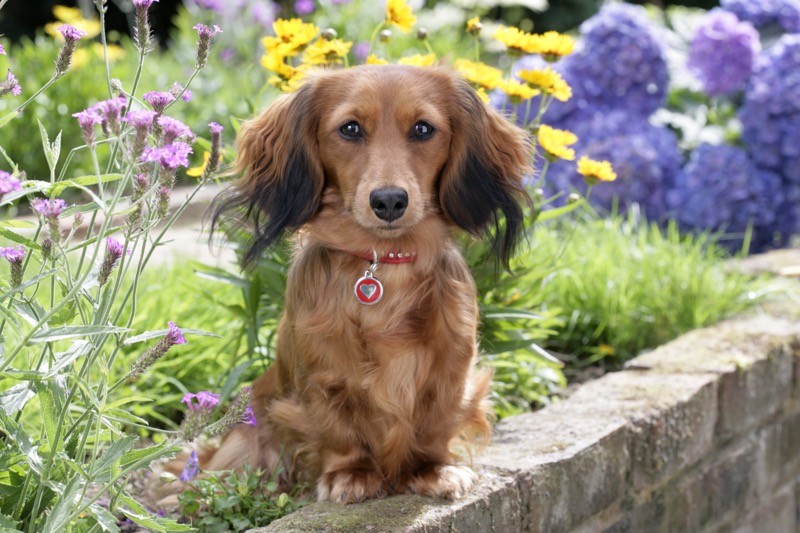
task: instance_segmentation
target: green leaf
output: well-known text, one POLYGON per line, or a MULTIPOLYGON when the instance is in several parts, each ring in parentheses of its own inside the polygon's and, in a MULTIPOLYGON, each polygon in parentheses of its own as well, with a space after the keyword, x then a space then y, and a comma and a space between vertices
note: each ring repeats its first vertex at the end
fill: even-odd
POLYGON ((35 228, 39 225, 29 220, 19 220, 12 220, 0 221, 0 226, 4 227, 15 228, 29 228, 27 229, 35 228))
POLYGON ((542 211, 537 215, 536 220, 537 223, 543 222, 558 218, 569 213, 585 204, 585 200, 580 198, 579 200, 561 207, 546 210, 542 211))
POLYGON ((94 325, 90 326, 65 326, 47 329, 38 332, 30 339, 29 344, 33 344, 45 342, 49 342, 71 338, 103 334, 112 334, 130 331, 130 329, 116 326, 101 326, 94 325))
POLYGON ((61 445, 61 442, 56 442, 56 437, 58 426, 58 409, 55 398, 51 390, 44 384, 39 384, 37 389, 45 432, 47 439, 53 453, 55 453, 61 445))
POLYGON ((247 280, 226 272, 221 269, 215 272, 208 270, 196 270, 195 275, 202 278, 218 281, 223 283, 240 287, 246 287, 250 284, 247 280))
POLYGON ((136 435, 127 435, 126 437, 113 443, 92 466, 92 474, 97 476, 101 474, 106 470, 112 468, 122 457, 125 453, 129 451, 135 442, 139 440, 136 435))
POLYGON ((72 363, 75 359, 88 353, 95 347, 91 342, 80 340, 82 341, 74 341, 66 352, 55 353, 55 361, 47 373, 45 378, 51 378, 60 372, 63 368, 72 363))
POLYGON ((43 279, 56 273, 59 269, 51 269, 40 274, 36 276, 14 288, 6 292, 0 296, 0 302, 4 301, 7 298, 11 295, 17 292, 22 291, 31 286, 37 283, 43 279))
POLYGON ((81 489, 80 476, 76 474, 71 477, 63 488, 59 486, 60 484, 54 483, 56 492, 59 493, 56 503, 49 513, 47 520, 44 525, 42 531, 66 531, 66 527, 76 499, 79 497, 79 490, 81 489))
POLYGON ((181 447, 170 443, 166 440, 161 443, 147 448, 133 450, 124 454, 120 462, 121 469, 125 471, 132 471, 140 468, 149 467, 150 463, 156 460, 164 458, 173 458, 181 451, 181 447))
POLYGON ((15 109, 15 110, 7 114, 2 117, 0 117, 0 128, 1 128, 21 113, 21 109, 15 109))
MULTIPOLYGON (((73 187, 77 187, 86 190, 85 186, 95 185, 101 182, 105 184, 110 182, 117 181, 123 178, 123 174, 113 173, 112 174, 92 175, 87 175, 76 178, 55 183, 52 188, 51 194, 57 196, 61 194, 66 188, 73 187)), ((98 205, 104 205, 97 199, 98 205)))
POLYGON ((84 512, 93 518, 103 531, 115 532, 118 533, 120 530, 117 524, 117 519, 105 508, 95 503, 94 503, 84 508, 84 512))
POLYGON ((23 384, 17 384, 0 393, 0 405, 7 415, 11 416, 22 410, 29 399, 35 396, 35 392, 27 385, 23 384))
POLYGON ((40 250, 41 246, 37 243, 31 240, 21 236, 3 227, 0 227, 0 236, 19 244, 23 245, 30 249, 40 250))

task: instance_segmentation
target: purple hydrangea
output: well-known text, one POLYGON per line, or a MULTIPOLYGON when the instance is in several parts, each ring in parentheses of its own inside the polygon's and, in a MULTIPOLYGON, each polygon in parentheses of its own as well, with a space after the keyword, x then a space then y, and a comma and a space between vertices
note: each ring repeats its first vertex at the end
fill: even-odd
POLYGON ((20 181, 9 173, 5 171, 0 170, 0 201, 4 195, 16 191, 21 190, 21 185, 20 181))
POLYGON ((720 4, 722 8, 733 13, 741 20, 750 22, 757 28, 763 28, 773 25, 779 26, 787 32, 792 33, 800 32, 800 0, 721 0, 720 4))
POLYGON ((221 13, 224 8, 224 4, 223 0, 191 0, 194 4, 201 8, 213 11, 217 13, 221 13))
POLYGON ((687 64, 697 75, 707 92, 712 95, 728 94, 743 89, 752 71, 755 60, 760 50, 759 34, 750 22, 741 22, 733 13, 719 9, 712 9, 703 19, 692 40, 687 64))
POLYGON ((708 231, 721 234, 721 243, 734 252, 741 249, 746 231, 752 226, 752 239, 750 252, 758 252, 785 244, 797 228, 797 195, 783 186, 780 177, 775 173, 758 168, 748 154, 741 148, 730 145, 702 144, 693 151, 687 164, 667 196, 672 215, 683 229, 691 231, 708 231), (787 200, 793 200, 794 207, 787 206, 787 200), (789 216, 792 209, 795 216, 789 216))
POLYGON ((780 174, 784 180, 795 185, 800 185, 800 34, 786 34, 774 45, 760 54, 746 88, 744 101, 738 115, 742 123, 742 139, 757 165, 780 174))
MULTIPOLYGON (((665 103, 669 80, 664 51, 660 45, 655 26, 648 20, 644 8, 628 4, 614 3, 605 5, 599 12, 581 25, 582 38, 576 46, 575 52, 550 65, 553 70, 559 72, 572 89, 573 95, 567 102, 553 101, 544 116, 544 123, 557 125, 570 114, 578 122, 597 112, 624 110, 632 117, 647 117, 665 103)), ((527 101, 514 110, 500 92, 492 96, 492 106, 513 113, 521 123, 526 115, 535 118, 539 100, 537 96, 531 102, 531 113, 527 113, 527 101)), ((541 68, 546 65, 539 57, 521 57, 512 71, 541 68)))
POLYGON ((149 162, 157 162, 163 167, 171 170, 175 170, 180 166, 189 167, 188 155, 192 153, 192 148, 184 142, 177 141, 159 148, 146 147, 143 152, 141 157, 142 161, 149 162))
POLYGON ((313 0, 295 0, 294 5, 294 10, 297 14, 302 15, 307 15, 313 13, 316 7, 313 0))
MULTIPOLYGON (((624 110, 606 114, 598 114, 589 120, 575 124, 573 131, 580 137, 574 148, 578 156, 586 156, 595 160, 609 160, 618 176, 616 180, 593 188, 590 198, 592 204, 604 210, 611 210, 616 204, 618 212, 625 213, 633 204, 637 204, 650 220, 659 220, 667 214, 666 193, 680 172, 683 160, 675 134, 666 128, 654 126, 643 120, 633 120, 624 110)), ((550 193, 567 193, 573 190, 585 192, 586 186, 583 176, 577 173, 574 161, 560 160, 551 164, 545 178, 545 190, 550 193)))

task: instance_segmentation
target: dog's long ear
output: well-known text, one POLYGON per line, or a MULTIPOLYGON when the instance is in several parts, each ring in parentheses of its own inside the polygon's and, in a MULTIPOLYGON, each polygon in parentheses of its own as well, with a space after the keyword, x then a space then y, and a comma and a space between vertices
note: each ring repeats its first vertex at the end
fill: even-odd
POLYGON ((456 88, 455 108, 451 115, 453 136, 449 163, 444 168, 439 188, 439 201, 444 214, 455 224, 470 233, 479 236, 492 235, 494 253, 507 269, 510 258, 522 232, 524 219, 522 204, 531 202, 522 184, 523 177, 530 168, 530 140, 526 133, 486 106, 471 87, 459 80, 456 88))
POLYGON ((311 218, 319 208, 324 182, 324 173, 319 159, 315 133, 317 122, 312 106, 314 84, 313 80, 302 86, 294 93, 279 98, 259 116, 245 123, 238 134, 236 171, 242 178, 215 199, 212 209, 212 234, 222 216, 234 211, 239 212, 241 224, 250 224, 253 237, 243 257, 243 265, 247 266, 257 259, 265 249, 274 244, 286 233, 297 229, 311 218))

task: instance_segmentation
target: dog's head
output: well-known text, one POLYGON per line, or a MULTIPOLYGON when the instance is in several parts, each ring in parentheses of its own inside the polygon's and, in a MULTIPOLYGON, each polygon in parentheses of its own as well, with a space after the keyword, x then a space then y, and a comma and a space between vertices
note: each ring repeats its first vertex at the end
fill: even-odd
POLYGON ((322 71, 311 76, 295 93, 280 98, 262 114, 244 125, 238 137, 238 168, 243 177, 216 205, 214 220, 230 208, 245 208, 254 225, 254 239, 243 260, 249 264, 286 232, 295 231, 316 218, 323 210, 333 211, 340 221, 344 219, 373 240, 384 242, 407 237, 432 217, 476 235, 492 233, 498 257, 506 264, 522 229, 523 215, 520 202, 527 199, 521 180, 529 165, 529 146, 526 134, 484 105, 470 87, 448 69, 399 66, 367 66, 338 71, 322 71))

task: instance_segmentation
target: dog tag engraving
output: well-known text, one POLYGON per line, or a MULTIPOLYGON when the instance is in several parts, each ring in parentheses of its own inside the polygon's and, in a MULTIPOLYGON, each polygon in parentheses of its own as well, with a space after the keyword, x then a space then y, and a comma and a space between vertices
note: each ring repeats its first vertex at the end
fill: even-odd
POLYGON ((354 287, 354 292, 357 299, 360 303, 367 305, 372 305, 378 303, 381 299, 383 295, 383 287, 379 280, 373 277, 373 273, 370 271, 366 271, 363 277, 360 278, 356 283, 354 287))

